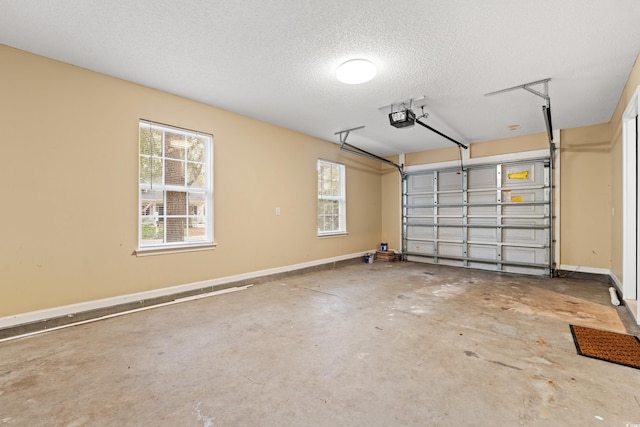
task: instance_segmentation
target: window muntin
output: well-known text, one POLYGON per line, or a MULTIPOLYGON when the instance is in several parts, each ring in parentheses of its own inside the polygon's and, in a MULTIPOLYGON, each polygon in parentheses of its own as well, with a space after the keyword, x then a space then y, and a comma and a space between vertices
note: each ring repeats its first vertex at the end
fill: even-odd
POLYGON ((212 214, 213 210, 212 189, 212 157, 213 145, 212 136, 145 121, 139 121, 139 249, 152 248, 194 246, 213 243, 213 231, 212 214))
POLYGON ((318 235, 322 235, 346 233, 346 207, 345 184, 345 166, 343 165, 323 160, 318 160, 317 165, 317 169, 318 177, 317 181, 318 189, 317 188, 318 196, 317 219, 318 235))

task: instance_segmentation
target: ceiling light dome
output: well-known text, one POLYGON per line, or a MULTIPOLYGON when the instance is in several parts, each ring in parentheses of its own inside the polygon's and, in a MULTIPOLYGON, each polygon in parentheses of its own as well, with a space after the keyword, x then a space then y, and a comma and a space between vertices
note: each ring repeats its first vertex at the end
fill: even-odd
POLYGON ((352 59, 341 64, 338 68, 336 74, 337 79, 342 82, 348 84, 360 84, 371 80, 376 74, 376 66, 371 62, 364 59, 352 59))

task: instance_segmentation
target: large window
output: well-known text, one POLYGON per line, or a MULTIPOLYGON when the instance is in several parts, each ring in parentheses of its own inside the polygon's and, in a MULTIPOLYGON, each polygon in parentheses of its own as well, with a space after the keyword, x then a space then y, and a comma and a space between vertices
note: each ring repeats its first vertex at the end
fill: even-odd
POLYGON ((212 214, 213 210, 212 189, 212 158, 213 144, 211 135, 175 128, 146 121, 139 121, 139 249, 198 246, 213 243, 212 214))
POLYGON ((343 165, 322 160, 318 160, 317 165, 318 181, 317 179, 318 191, 318 208, 317 212, 318 230, 318 235, 324 235, 346 233, 346 207, 345 184, 345 166, 343 165))

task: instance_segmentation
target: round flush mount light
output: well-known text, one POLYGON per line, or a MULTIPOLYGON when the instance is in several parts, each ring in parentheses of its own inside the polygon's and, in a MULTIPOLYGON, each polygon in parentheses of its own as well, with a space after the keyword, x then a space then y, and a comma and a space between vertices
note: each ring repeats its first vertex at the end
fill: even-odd
POLYGON ((341 64, 338 68, 336 74, 337 79, 342 82, 348 84, 360 84, 371 80, 376 74, 376 66, 371 62, 364 59, 352 59, 341 64))

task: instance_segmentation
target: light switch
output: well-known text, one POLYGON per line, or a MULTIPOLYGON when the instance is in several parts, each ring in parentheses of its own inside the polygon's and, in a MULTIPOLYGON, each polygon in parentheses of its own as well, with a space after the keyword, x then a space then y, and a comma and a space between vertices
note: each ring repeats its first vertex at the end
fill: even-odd
POLYGON ((280 207, 276 207, 275 209, 275 213, 276 215, 280 215, 280 207))

